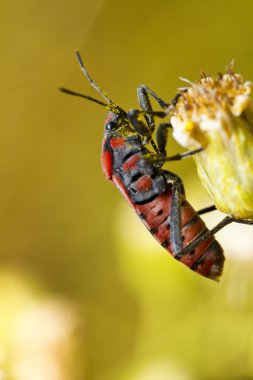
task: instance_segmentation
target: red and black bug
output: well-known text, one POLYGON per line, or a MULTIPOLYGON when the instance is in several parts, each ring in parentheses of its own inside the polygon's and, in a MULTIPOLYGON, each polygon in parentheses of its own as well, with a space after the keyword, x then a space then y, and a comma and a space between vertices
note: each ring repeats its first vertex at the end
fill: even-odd
POLYGON ((62 92, 86 98, 106 107, 110 110, 104 125, 104 137, 102 149, 102 166, 105 176, 114 183, 151 233, 163 247, 177 259, 194 271, 208 278, 217 280, 222 272, 224 260, 223 250, 212 234, 216 231, 209 231, 199 215, 214 209, 213 205, 197 213, 185 198, 185 193, 182 181, 176 174, 162 168, 163 164, 168 161, 177 160, 199 152, 198 150, 176 155, 171 157, 167 157, 166 148, 168 129, 172 126, 168 123, 162 123, 156 128, 154 118, 166 116, 166 112, 157 112, 153 111, 149 100, 149 96, 153 97, 162 108, 168 108, 169 104, 165 102, 146 86, 140 86, 137 91, 140 106, 141 110, 131 110, 126 112, 109 98, 91 79, 84 66, 79 53, 77 51, 77 57, 80 67, 92 86, 99 92, 106 101, 105 103, 85 95, 61 88, 62 92), (156 143, 152 137, 156 129, 156 143), (148 143, 152 147, 152 151, 147 147, 148 143))

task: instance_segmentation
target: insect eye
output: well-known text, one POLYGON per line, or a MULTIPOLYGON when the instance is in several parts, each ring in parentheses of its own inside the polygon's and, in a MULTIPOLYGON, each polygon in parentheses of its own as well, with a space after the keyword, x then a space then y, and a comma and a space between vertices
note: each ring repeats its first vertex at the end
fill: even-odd
POLYGON ((116 128, 117 130, 118 124, 116 122, 112 121, 111 121, 107 123, 106 126, 106 130, 111 131, 115 130, 116 128))

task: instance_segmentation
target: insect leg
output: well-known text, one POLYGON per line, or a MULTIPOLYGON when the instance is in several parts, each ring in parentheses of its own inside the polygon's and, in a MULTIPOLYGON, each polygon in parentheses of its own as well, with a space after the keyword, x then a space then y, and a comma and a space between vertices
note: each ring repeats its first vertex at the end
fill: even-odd
POLYGON ((159 163, 160 162, 175 161, 179 161, 183 159, 194 155, 202 151, 203 149, 204 148, 200 148, 196 149, 187 151, 189 152, 175 154, 174 156, 167 157, 155 158, 154 161, 155 162, 159 163))
MULTIPOLYGON (((161 107, 163 109, 167 109, 169 105, 169 104, 164 101, 155 93, 145 85, 142 85, 137 88, 137 95, 140 106, 142 110, 146 112, 144 115, 145 118, 151 134, 154 132, 155 126, 154 119, 152 113, 153 112, 151 104, 148 96, 152 96, 158 103, 161 107)), ((163 114, 164 118, 167 115, 165 111, 163 114)))
POLYGON ((195 240, 176 254, 176 259, 179 259, 184 255, 194 250, 199 244, 208 239, 224 227, 234 221, 234 218, 230 216, 227 216, 219 223, 212 229, 206 232, 201 235, 195 240))
POLYGON ((151 97, 159 104, 162 109, 166 110, 165 112, 161 113, 160 113, 159 117, 164 117, 168 115, 170 108, 171 107, 175 107, 182 93, 187 91, 187 89, 181 90, 169 103, 160 98, 156 93, 147 86, 146 85, 142 85, 137 88, 137 95, 139 103, 142 109, 146 111, 151 110, 151 105, 149 99, 149 97, 151 97))
MULTIPOLYGON (((208 239, 224 227, 233 222, 245 224, 249 225, 253 225, 253 221, 248 219, 237 219, 230 216, 227 216, 219 223, 212 229, 204 233, 191 243, 176 254, 176 259, 179 259, 184 255, 192 251, 200 244, 204 241, 208 239)), ((199 211, 202 213, 206 210, 211 211, 215 209, 215 206, 210 206, 210 207, 199 211)), ((174 251, 174 247, 173 245, 173 249, 174 251)))
POLYGON ((183 243, 183 239, 181 231, 182 230, 181 219, 181 199, 184 194, 184 188, 181 179, 174 174, 168 171, 165 171, 165 174, 168 184, 172 184, 172 192, 171 213, 170 218, 171 234, 171 238, 170 236, 173 252, 175 255, 182 250, 183 243))
MULTIPOLYGON (((153 120, 153 114, 152 116, 148 115, 148 113, 141 111, 137 109, 133 109, 127 112, 127 117, 131 124, 134 128, 137 133, 143 138, 143 143, 144 145, 150 142, 153 147, 153 148, 158 156, 160 153, 153 139, 152 138, 152 131, 149 124, 148 118, 149 116, 150 120, 153 120), (140 117, 143 114, 147 122, 147 124, 146 125, 140 117)), ((154 114, 154 113, 151 109, 151 113, 154 114)))
POLYGON ((170 123, 161 123, 157 128, 156 135, 156 139, 158 147, 158 149, 162 157, 166 157, 166 148, 168 137, 168 129, 173 127, 172 126, 170 123))
POLYGON ((197 149, 178 154, 168 157, 166 157, 166 148, 168 136, 168 132, 169 128, 173 128, 171 124, 172 123, 161 123, 157 128, 156 135, 156 139, 159 151, 160 151, 163 161, 163 162, 170 161, 176 161, 193 155, 202 151, 204 149, 201 147, 197 149))
MULTIPOLYGON (((149 97, 151 97, 159 104, 161 108, 166 110, 163 115, 163 117, 167 116, 169 108, 169 106, 175 106, 178 100, 181 95, 181 92, 177 94, 171 102, 169 103, 166 102, 158 96, 155 92, 145 85, 142 85, 137 88, 137 95, 140 106, 143 110, 147 112, 147 114, 145 117, 148 125, 151 130, 151 133, 153 133, 155 126, 154 119, 152 113, 152 108, 149 97)), ((166 148, 168 133, 168 128, 172 128, 171 123, 163 123, 158 126, 156 134, 156 138, 158 149, 163 157, 166 156, 166 148)), ((167 157, 166 161, 179 160, 182 158, 189 156, 198 152, 203 149, 200 149, 195 151, 191 151, 183 154, 179 154, 171 158, 167 157)), ((162 118, 161 114, 158 116, 162 118)))
MULTIPOLYGON (((161 108, 166 110, 163 114, 163 116, 159 114, 160 118, 167 116, 169 108, 169 106, 175 106, 178 100, 182 93, 178 93, 173 100, 169 104, 162 99, 153 91, 146 85, 142 85, 137 88, 137 95, 140 106, 145 113, 144 114, 148 127, 149 127, 152 135, 155 129, 155 125, 153 112, 149 97, 152 97, 159 104, 161 108)), ((168 129, 172 127, 171 123, 163 123, 158 126, 156 134, 156 139, 159 151, 162 157, 166 156, 166 148, 168 133, 168 129)), ((165 161, 179 160, 183 158, 199 152, 203 149, 202 148, 197 150, 188 152, 181 154, 176 155, 170 158, 168 157, 165 161)), ((158 151, 155 149, 156 153, 158 151)))
POLYGON ((245 219, 238 219, 234 218, 233 221, 237 223, 245 224, 249 225, 253 225, 253 220, 245 219))
POLYGON ((171 242, 173 250, 174 255, 175 255, 182 250, 183 242, 182 232, 181 215, 181 207, 182 185, 179 181, 175 181, 173 185, 172 192, 171 214, 171 222, 170 220, 171 228, 171 242))
POLYGON ((148 140, 150 139, 152 133, 151 132, 149 126, 145 124, 143 120, 141 119, 142 111, 141 111, 137 109, 133 109, 127 112, 127 117, 130 122, 138 134, 140 134, 140 135, 148 140))
MULTIPOLYGON (((137 90, 137 94, 139 103, 142 111, 136 109, 130 110, 127 114, 127 116, 132 125, 137 132, 147 140, 143 143, 150 141, 156 153, 160 155, 160 152, 152 138, 152 134, 155 128, 154 116, 165 117, 167 113, 161 112, 154 112, 151 105, 148 95, 146 91, 146 86, 140 86, 137 90), (142 121, 140 117, 142 114, 146 120, 146 124, 142 121)), ((159 101, 163 102, 162 100, 159 101)))
POLYGON ((170 104, 166 102, 162 99, 152 90, 147 86, 146 85, 142 85, 137 88, 137 94, 141 108, 145 109, 147 104, 150 105, 149 96, 150 96, 155 99, 162 109, 167 109, 170 104))
POLYGON ((216 206, 215 205, 211 205, 213 206, 206 207, 197 211, 198 215, 200 215, 216 210, 216 206))
POLYGON ((158 143, 158 145, 160 152, 160 157, 159 155, 151 157, 150 156, 150 160, 154 163, 162 164, 168 161, 176 161, 189 157, 202 151, 204 149, 202 148, 198 148, 198 149, 175 155, 167 157, 164 157, 164 154, 166 154, 165 145, 166 147, 166 140, 158 143))
POLYGON ((163 160, 165 161, 163 162, 170 161, 175 161, 183 159, 189 157, 202 151, 203 149, 202 147, 194 150, 189 151, 179 154, 174 155, 169 157, 165 157, 163 160))

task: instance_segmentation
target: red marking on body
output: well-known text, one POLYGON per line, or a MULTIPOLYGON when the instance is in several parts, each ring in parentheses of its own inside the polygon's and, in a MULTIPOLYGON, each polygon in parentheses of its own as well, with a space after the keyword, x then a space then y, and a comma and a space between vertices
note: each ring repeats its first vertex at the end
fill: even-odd
POLYGON ((111 152, 107 149, 106 148, 106 140, 104 140, 103 143, 102 153, 101 160, 102 168, 105 175, 107 179, 111 180, 112 178, 113 162, 113 158, 111 152))
POLYGON ((136 205, 136 209, 137 213, 142 215, 143 219, 143 221, 148 228, 154 228, 160 225, 166 217, 170 215, 171 209, 171 199, 172 195, 171 193, 171 189, 168 189, 159 195, 152 201, 146 204, 142 205, 136 205))
POLYGON ((196 240, 196 237, 200 236, 204 231, 206 228, 206 226, 203 220, 199 217, 197 217, 197 218, 192 224, 191 222, 183 227, 182 230, 182 234, 184 238, 184 247, 188 245, 195 240, 196 240))
POLYGON ((150 177, 146 175, 141 177, 134 183, 135 189, 139 192, 146 192, 152 189, 153 185, 152 181, 150 177))
POLYGON ((215 241, 215 243, 211 246, 208 249, 204 254, 200 261, 195 269, 196 272, 202 275, 210 278, 217 281, 222 273, 223 264, 225 259, 223 254, 222 249, 217 241, 215 241))
MULTIPOLYGON (((180 259, 181 262, 191 268, 196 262, 198 264, 193 268, 197 273, 215 280, 221 275, 223 266, 224 258, 222 249, 213 236, 212 236, 201 243, 190 252, 182 256, 180 259)), ((189 244, 197 239, 201 235, 207 231, 206 226, 203 220, 196 213, 196 217, 194 221, 182 228, 182 233, 184 237, 184 241, 183 245, 185 248, 189 244)))
POLYGON ((141 157, 141 154, 136 154, 132 156, 127 159, 127 160, 122 166, 123 171, 127 172, 128 171, 132 169, 135 169, 137 166, 137 164, 141 157))
MULTIPOLYGON (((184 238, 183 247, 187 246, 198 238, 202 234, 207 231, 206 226, 203 220, 202 220, 195 211, 195 218, 192 222, 189 220, 189 224, 186 224, 182 229, 182 234, 184 238)), ((183 255, 180 259, 181 262, 190 267, 204 254, 208 252, 209 246, 214 242, 214 238, 212 235, 211 237, 199 244, 193 251, 183 255)))
MULTIPOLYGON (((167 240, 169 241, 170 239, 171 233, 170 228, 170 224, 168 220, 165 220, 158 228, 154 230, 153 235, 160 243, 162 243, 167 240)), ((171 248, 167 246, 166 249, 170 251, 171 254, 172 250, 171 248)))
POLYGON ((125 139, 122 137, 115 137, 110 139, 110 144, 112 148, 112 149, 119 148, 123 148, 125 144, 125 139))
POLYGON ((180 262, 181 262, 190 267, 201 257, 211 244, 215 238, 211 237, 198 245, 193 251, 193 253, 188 253, 182 256, 182 258, 180 258, 180 262))
POLYGON ((110 122, 113 116, 113 113, 110 112, 107 117, 105 121, 105 123, 106 123, 110 122))

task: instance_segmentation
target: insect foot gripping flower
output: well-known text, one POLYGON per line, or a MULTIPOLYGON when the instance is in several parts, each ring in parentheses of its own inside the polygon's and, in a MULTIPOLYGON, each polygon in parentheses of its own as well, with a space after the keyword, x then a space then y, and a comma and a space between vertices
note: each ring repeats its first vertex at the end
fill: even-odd
POLYGON ((230 67, 225 75, 220 74, 215 78, 202 73, 200 82, 192 83, 190 87, 180 93, 178 100, 171 113, 171 123, 173 127, 173 135, 180 144, 189 149, 194 149, 203 147, 203 151, 194 156, 200 178, 204 186, 215 204, 217 209, 236 218, 253 219, 253 105, 251 97, 253 82, 244 82, 242 76, 233 72, 230 67))

